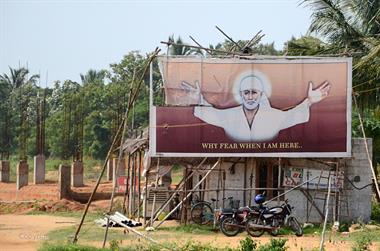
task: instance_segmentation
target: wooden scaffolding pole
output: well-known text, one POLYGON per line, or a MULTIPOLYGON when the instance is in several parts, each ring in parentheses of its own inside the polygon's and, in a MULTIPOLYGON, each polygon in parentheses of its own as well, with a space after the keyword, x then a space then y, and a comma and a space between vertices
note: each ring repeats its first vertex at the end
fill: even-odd
MULTIPOLYGON (((194 172, 191 172, 187 177, 183 177, 181 181, 179 182, 178 186, 174 192, 172 194, 167 200, 165 203, 163 203, 161 207, 156 211, 154 215, 155 215, 154 220, 153 218, 153 223, 157 220, 158 216, 170 202, 175 196, 175 194, 179 192, 182 188, 185 183, 194 175, 194 172)), ((198 169, 207 159, 207 157, 205 157, 197 167, 198 169)))
POLYGON ((153 60, 158 54, 161 50, 158 48, 156 48, 155 52, 150 56, 148 60, 141 79, 137 89, 136 90, 131 100, 132 101, 128 106, 126 110, 126 116, 124 116, 115 136, 108 152, 105 159, 102 170, 99 176, 96 184, 92 192, 84 210, 81 220, 76 231, 74 235, 73 242, 75 244, 78 240, 78 236, 91 203, 95 194, 106 169, 107 165, 107 163, 111 155, 111 153, 117 141, 117 139, 122 130, 123 126, 127 119, 130 108, 131 103, 133 103, 136 98, 140 88, 141 84, 143 81, 148 68, 151 64, 153 60))
POLYGON ((220 162, 221 158, 218 159, 218 160, 212 167, 205 175, 195 186, 192 190, 190 190, 186 196, 182 200, 172 211, 168 213, 165 217, 156 227, 157 228, 168 218, 180 207, 183 203, 194 191, 194 189, 198 188, 200 184, 204 181, 216 166, 221 163, 220 162))
POLYGON ((153 226, 153 216, 155 208, 156 198, 156 193, 158 185, 159 175, 159 170, 160 168, 159 163, 159 159, 158 157, 157 163, 156 172, 155 189, 153 197, 153 200, 151 212, 151 221, 150 225, 153 226))
POLYGON ((358 115, 360 123, 360 125, 364 139, 365 147, 368 160, 369 164, 372 174, 376 192, 377 200, 380 201, 380 193, 379 186, 374 168, 373 167, 372 159, 371 159, 367 142, 366 133, 365 135, 364 127, 361 115, 358 107, 356 97, 354 93, 353 97, 355 104, 356 107, 358 111, 358 115))
POLYGON ((128 155, 127 170, 126 180, 124 196, 123 201, 123 212, 125 215, 129 215, 129 211, 127 211, 126 203, 127 201, 127 196, 128 198, 128 203, 129 201, 129 185, 130 169, 131 163, 130 159, 130 155, 128 155))
POLYGON ((148 169, 145 175, 144 193, 143 200, 143 208, 144 214, 143 218, 144 217, 143 221, 144 229, 147 225, 147 219, 146 221, 147 215, 147 199, 148 185, 148 181, 149 171, 148 169))
POLYGON ((141 194, 141 173, 142 159, 142 155, 141 150, 139 150, 138 155, 139 159, 138 164, 138 188, 137 186, 138 192, 138 203, 137 218, 138 220, 136 221, 140 222, 140 216, 141 212, 140 212, 141 194))

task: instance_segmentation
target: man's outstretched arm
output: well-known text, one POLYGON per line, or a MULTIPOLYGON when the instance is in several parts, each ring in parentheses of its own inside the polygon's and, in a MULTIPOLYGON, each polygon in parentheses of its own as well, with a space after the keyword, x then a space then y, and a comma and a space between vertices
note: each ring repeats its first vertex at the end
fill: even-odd
POLYGON ((183 81, 181 84, 182 89, 183 89, 187 92, 188 96, 191 101, 190 103, 193 104, 199 104, 195 106, 194 107, 194 116, 209 124, 211 124, 217 126, 222 126, 223 124, 223 118, 222 111, 216 108, 215 108, 209 103, 207 101, 203 96, 201 92, 201 89, 198 81, 195 81, 195 87, 187 82, 183 81))
POLYGON ((327 81, 323 82, 320 86, 313 90, 313 84, 310 80, 308 91, 308 95, 303 102, 299 104, 295 107, 289 110, 282 113, 283 119, 280 128, 285 129, 296 125, 302 123, 308 122, 310 115, 310 106, 319 102, 326 98, 329 94, 331 88, 331 84, 327 81))

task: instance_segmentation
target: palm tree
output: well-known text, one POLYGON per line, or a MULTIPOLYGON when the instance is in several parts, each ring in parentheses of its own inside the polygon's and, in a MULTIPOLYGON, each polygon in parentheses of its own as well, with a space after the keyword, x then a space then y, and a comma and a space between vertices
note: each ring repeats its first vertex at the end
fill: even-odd
POLYGON ((185 44, 181 38, 182 37, 178 37, 176 41, 174 38, 174 35, 173 35, 169 37, 168 41, 171 43, 173 43, 169 48, 169 55, 189 55, 194 53, 194 50, 193 50, 185 44))
POLYGON ((103 81, 106 76, 106 72, 107 71, 103 70, 98 71, 91 69, 85 74, 86 75, 80 74, 81 80, 84 85, 92 83, 103 83, 103 81))
POLYGON ((10 71, 10 75, 4 74, 0 76, 0 80, 1 86, 5 86, 7 88, 6 99, 3 105, 3 110, 5 107, 5 112, 1 116, 5 119, 3 124, 7 128, 3 129, 2 140, 6 146, 2 151, 2 155, 5 156, 9 155, 10 146, 12 139, 12 130, 8 129, 13 125, 18 124, 19 133, 18 131, 20 160, 26 160, 27 139, 29 132, 29 128, 28 113, 31 111, 29 105, 30 100, 32 93, 31 91, 35 85, 39 77, 39 75, 28 76, 29 70, 23 67, 16 69, 9 67, 10 71), (16 124, 16 120, 15 113, 18 117, 18 120, 16 124), (8 112, 12 110, 12 113, 8 112))
POLYGON ((6 85, 10 86, 13 90, 18 88, 26 84, 35 84, 40 76, 38 74, 32 75, 32 76, 28 78, 29 70, 25 68, 22 67, 18 69, 13 69, 9 66, 10 71, 10 75, 9 76, 6 74, 0 75, 0 81, 4 83, 6 85))
POLYGON ((312 19, 312 23, 309 29, 311 33, 317 34, 327 39, 327 40, 337 53, 342 53, 354 57, 353 74, 353 87, 355 92, 361 94, 359 98, 359 103, 362 108, 372 108, 377 107, 380 103, 380 63, 378 59, 380 58, 380 0, 363 1, 361 0, 304 0, 303 3, 308 5, 313 9, 312 19))

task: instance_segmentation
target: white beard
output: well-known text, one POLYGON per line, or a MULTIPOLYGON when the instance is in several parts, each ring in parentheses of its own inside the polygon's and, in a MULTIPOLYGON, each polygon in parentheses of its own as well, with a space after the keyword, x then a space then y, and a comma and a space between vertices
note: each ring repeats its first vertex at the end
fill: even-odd
POLYGON ((247 101, 243 100, 243 106, 248 110, 252 110, 256 108, 259 104, 259 101, 255 101, 251 100, 252 101, 247 101))

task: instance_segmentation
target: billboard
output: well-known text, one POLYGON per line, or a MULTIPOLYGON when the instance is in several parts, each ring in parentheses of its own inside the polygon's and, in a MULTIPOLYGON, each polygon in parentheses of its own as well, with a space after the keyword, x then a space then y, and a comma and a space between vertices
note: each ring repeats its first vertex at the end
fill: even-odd
POLYGON ((351 155, 351 58, 301 58, 239 59, 231 58, 159 57, 159 63, 164 85, 166 107, 151 107, 150 120, 150 154, 154 156, 199 157, 203 156, 244 157, 254 156, 263 157, 347 157, 351 155))

